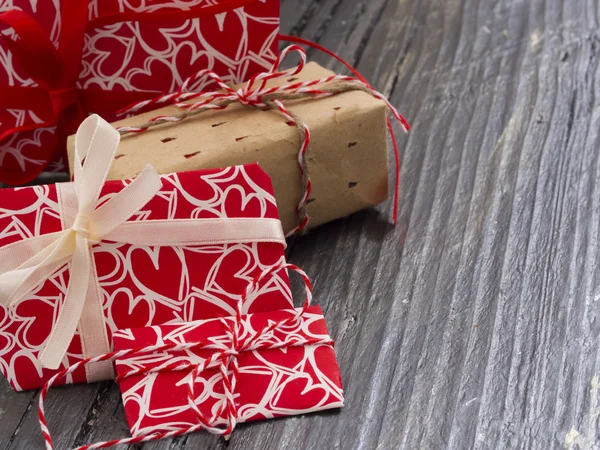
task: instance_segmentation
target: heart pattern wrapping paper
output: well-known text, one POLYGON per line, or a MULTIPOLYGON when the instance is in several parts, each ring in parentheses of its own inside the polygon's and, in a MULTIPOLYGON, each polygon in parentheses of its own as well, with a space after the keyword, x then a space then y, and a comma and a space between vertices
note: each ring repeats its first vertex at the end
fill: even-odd
MULTIPOLYGON (((246 80, 253 74, 270 68, 278 53, 279 13, 279 0, 230 1, 200 0, 145 0, 133 2, 126 0, 89 0, 89 18, 91 22, 113 15, 130 12, 138 14, 164 12, 164 19, 148 21, 127 21, 95 28, 87 32, 83 57, 83 68, 78 82, 82 88, 99 87, 105 90, 121 89, 126 91, 171 92, 177 90, 187 78, 202 69, 209 69, 223 76, 228 84, 235 84, 246 80), (188 19, 175 15, 171 17, 169 13, 213 6, 220 4, 232 4, 229 10, 199 19, 188 19), (236 8, 235 3, 244 5, 236 8)), ((190 88, 204 90, 211 81, 207 79, 190 88)))
MULTIPOLYGON (((249 282, 266 267, 285 261, 283 244, 269 242, 238 243, 185 247, 154 247, 113 243, 103 241, 93 247, 93 258, 98 277, 108 338, 118 329, 190 321, 233 314, 236 303, 249 282)), ((277 209, 269 178, 256 164, 219 169, 162 175, 162 189, 140 212, 131 217, 129 221, 148 221, 166 219, 238 218, 243 217, 277 219, 277 209)), ((69 268, 65 265, 25 299, 10 307, 0 306, 0 368, 15 390, 38 388, 57 371, 42 368, 37 358, 50 333, 65 296, 69 278, 69 268)), ((45 185, 4 190, 0 200, 0 246, 38 235, 60 231, 64 225, 56 185, 45 185)), ((289 308, 292 304, 287 274, 281 273, 263 283, 259 291, 244 302, 243 312, 250 313, 289 308)), ((80 340, 77 334, 70 346, 62 368, 69 366, 84 358, 80 340)), ((130 181, 108 181, 101 193, 102 203, 125 187, 130 181)), ((87 382, 86 370, 78 370, 65 379, 67 383, 87 382)))
MULTIPOLYGON (((235 351, 237 371, 234 382, 230 379, 235 407, 234 428, 236 423, 284 417, 342 407, 344 400, 340 371, 320 306, 310 306, 299 317, 295 317, 299 310, 289 309, 240 316, 238 334, 240 341, 238 349, 253 340, 252 348, 235 351), (285 326, 265 331, 269 325, 289 321, 285 326)), ((140 349, 147 346, 196 343, 203 348, 181 350, 141 352, 115 360, 122 394, 127 418, 133 437, 190 430, 196 431, 199 419, 188 403, 188 389, 190 378, 194 373, 192 367, 182 370, 187 364, 194 366, 214 356, 216 352, 227 352, 232 346, 231 330, 236 319, 229 317, 218 319, 210 319, 176 325, 165 325, 118 331, 115 335, 115 350, 140 349), (149 373, 140 372, 156 369, 160 371, 149 373), (172 367, 166 371, 160 367, 172 367)), ((223 432, 232 420, 227 418, 227 402, 223 372, 216 366, 199 372, 194 379, 193 390, 194 401, 213 431, 223 432)), ((228 376, 232 378, 232 362, 224 362, 228 376)))
MULTIPOLYGON (((278 55, 279 0, 143 0, 132 2, 128 0, 79 0, 87 3, 87 26, 77 81, 77 100, 85 111, 99 114, 109 121, 117 120, 117 110, 134 102, 178 89, 187 78, 202 69, 211 69, 231 84, 243 82, 254 74, 269 69, 278 55), (201 10, 210 11, 214 9, 218 12, 205 14, 201 10)), ((51 114, 46 108, 18 109, 7 107, 0 110, 0 134, 21 127, 36 128, 11 134, 0 142, 0 180, 12 184, 20 184, 35 178, 42 170, 65 171, 64 140, 74 129, 58 131, 54 123, 46 123, 51 114)), ((21 10, 34 18, 54 46, 61 49, 60 39, 65 17, 64 0, 0 0, 0 11, 21 10)), ((4 24, 0 24, 0 86, 18 86, 33 87, 39 85, 25 69, 17 64, 7 42, 16 38, 15 32, 4 24)), ((193 89, 209 88, 210 80, 199 80, 193 89)), ((50 98, 61 89, 50 89, 50 98)), ((69 15, 69 20, 79 20, 69 15)))

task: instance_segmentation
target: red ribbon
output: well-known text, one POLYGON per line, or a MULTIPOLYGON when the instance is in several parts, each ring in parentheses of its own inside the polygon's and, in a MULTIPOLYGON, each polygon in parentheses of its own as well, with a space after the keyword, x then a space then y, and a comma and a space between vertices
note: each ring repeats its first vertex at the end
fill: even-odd
MULTIPOLYGON (((7 45, 17 65, 32 79, 37 83, 38 87, 0 86, 0 108, 30 110, 43 120, 39 123, 32 123, 7 129, 0 132, 0 142, 17 133, 47 127, 58 127, 53 147, 58 149, 58 144, 63 144, 68 136, 74 133, 90 111, 90 106, 95 105, 94 112, 103 115, 111 115, 123 106, 156 96, 159 92, 126 92, 104 91, 100 89, 78 89, 76 85, 80 71, 85 32, 98 27, 125 21, 163 21, 171 19, 185 19, 206 17, 254 3, 260 0, 224 0, 215 5, 180 10, 148 12, 135 12, 107 14, 88 22, 88 0, 65 0, 62 5, 61 26, 58 49, 54 45, 50 38, 35 19, 23 11, 11 10, 0 14, 0 21, 13 29, 18 36, 17 40, 6 39, 7 45)), ((35 173, 16 171, 3 174, 3 180, 12 184, 25 183, 35 178, 45 167, 41 166, 35 173)), ((49 161, 54 151, 42 158, 49 161)))
POLYGON ((0 141, 17 132, 55 125, 60 116, 63 126, 72 125, 75 120, 84 116, 79 103, 75 84, 78 74, 79 62, 83 48, 83 36, 87 6, 83 2, 72 1, 69 9, 71 20, 63 20, 63 26, 60 37, 60 51, 56 49, 50 39, 38 23, 29 15, 21 11, 13 10, 0 14, 0 21, 13 28, 20 40, 7 40, 9 48, 17 64, 37 83, 39 87, 19 87, 7 86, 0 88, 0 107, 33 110, 42 118, 43 123, 26 125, 6 130, 0 134, 0 141))
MULTIPOLYGON (((397 225, 398 218, 400 179, 401 163, 399 150, 391 120, 387 116, 386 121, 393 145, 395 168, 395 184, 393 200, 393 215, 394 225, 397 225)), ((282 40, 311 47, 316 49, 334 58, 340 62, 346 67, 360 80, 370 87, 374 89, 361 73, 345 60, 335 53, 320 45, 311 41, 297 37, 281 34, 278 36, 282 40)), ((400 115, 400 122, 404 129, 408 132, 411 127, 404 117, 400 115)))

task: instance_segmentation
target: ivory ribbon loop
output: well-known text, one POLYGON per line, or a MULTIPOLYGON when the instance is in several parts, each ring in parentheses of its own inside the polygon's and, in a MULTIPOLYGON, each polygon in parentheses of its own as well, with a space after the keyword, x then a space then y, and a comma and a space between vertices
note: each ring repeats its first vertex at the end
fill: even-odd
MULTIPOLYGON (((98 328, 103 328, 104 320, 100 290, 94 264, 92 247, 104 239, 132 245, 163 246, 183 246, 245 242, 274 242, 285 245, 285 238, 279 221, 274 219, 254 218, 233 218, 127 221, 156 195, 162 186, 162 181, 153 167, 149 166, 134 180, 102 205, 98 205, 100 195, 120 140, 119 132, 96 114, 84 120, 77 133, 75 143, 74 183, 61 185, 58 190, 66 197, 61 201, 63 218, 70 217, 74 223, 63 231, 28 238, 0 248, 0 304, 6 306, 14 305, 40 286, 65 264, 69 262, 70 280, 64 300, 55 324, 40 356, 42 367, 56 370, 61 364, 79 325, 84 357, 93 357, 109 351, 107 338, 102 338, 107 344, 97 344, 98 328), (86 354, 88 349, 95 355, 86 354)), ((106 378, 106 372, 98 373, 96 379, 106 378)))

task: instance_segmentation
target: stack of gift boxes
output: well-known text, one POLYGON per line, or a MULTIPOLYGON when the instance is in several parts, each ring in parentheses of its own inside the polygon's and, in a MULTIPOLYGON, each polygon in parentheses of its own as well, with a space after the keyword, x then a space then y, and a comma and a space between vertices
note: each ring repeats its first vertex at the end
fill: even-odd
MULTIPOLYGON (((296 46, 279 53, 279 0, 197 0, 184 3, 154 0, 134 4, 117 0, 79 0, 66 7, 64 2, 0 2, 0 181, 17 186, 31 181, 44 171, 70 171, 73 182, 4 189, 0 198, 0 369, 15 391, 34 389, 59 384, 116 379, 120 385, 133 443, 202 430, 228 436, 237 423, 342 407, 343 397, 340 374, 321 309, 310 304, 310 288, 304 305, 295 308, 287 275, 290 269, 304 273, 285 262, 286 236, 380 203, 388 197, 387 137, 390 112, 407 127, 393 106, 362 78, 337 75, 305 60, 305 54, 296 46), (285 55, 299 51, 300 66, 281 70, 285 55)), ((40 416, 47 444, 52 445, 42 409, 40 416)))

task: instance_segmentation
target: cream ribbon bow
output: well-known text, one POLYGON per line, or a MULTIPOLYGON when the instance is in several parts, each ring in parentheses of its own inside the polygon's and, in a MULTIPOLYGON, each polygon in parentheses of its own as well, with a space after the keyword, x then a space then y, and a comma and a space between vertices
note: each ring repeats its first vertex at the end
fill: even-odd
POLYGON ((112 126, 98 116, 94 115, 87 118, 79 128, 75 140, 74 189, 77 200, 76 216, 72 226, 62 231, 29 238, 0 248, 0 304, 7 306, 15 304, 41 285, 66 263, 70 263, 70 280, 64 301, 51 333, 39 358, 44 368, 57 369, 61 364, 78 326, 87 302, 95 308, 95 325, 100 313, 100 322, 103 327, 102 302, 91 247, 104 239, 122 243, 142 245, 198 245, 210 243, 249 242, 285 242, 279 221, 272 219, 202 219, 126 221, 146 205, 161 188, 162 182, 154 168, 150 165, 133 181, 111 199, 98 207, 99 197, 120 141, 120 135, 112 126))

